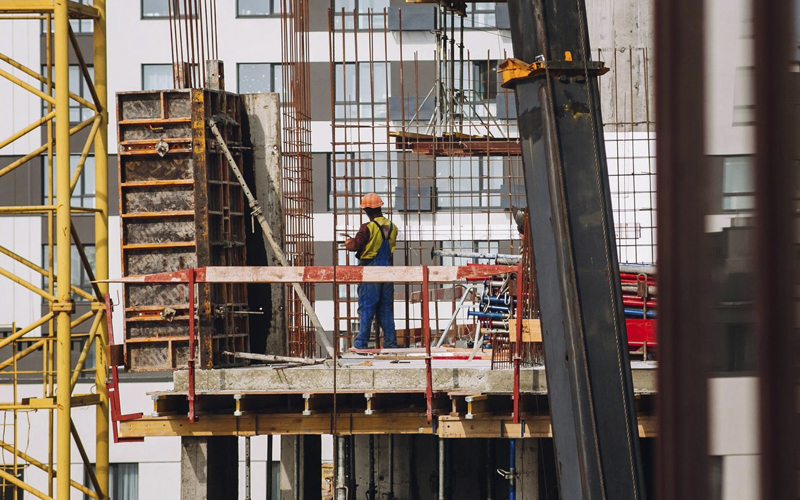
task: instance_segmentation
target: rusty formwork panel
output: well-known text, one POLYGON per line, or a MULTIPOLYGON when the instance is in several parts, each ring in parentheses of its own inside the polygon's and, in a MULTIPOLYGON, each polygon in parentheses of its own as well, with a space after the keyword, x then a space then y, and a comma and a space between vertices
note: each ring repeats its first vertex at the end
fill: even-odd
MULTIPOLYGON (((245 204, 242 191, 207 125, 210 116, 224 116, 228 119, 217 120, 222 134, 242 170, 241 98, 235 94, 202 89, 117 93, 122 270, 123 276, 146 274, 213 265, 234 266, 245 264, 245 204)), ((131 371, 164 371, 186 367, 188 356, 188 289, 186 284, 148 284, 124 286, 124 334, 126 367, 131 371)), ((235 364, 234 359, 221 355, 223 351, 249 351, 249 341, 246 285, 220 284, 198 284, 195 297, 197 308, 197 366, 203 369, 235 364)))

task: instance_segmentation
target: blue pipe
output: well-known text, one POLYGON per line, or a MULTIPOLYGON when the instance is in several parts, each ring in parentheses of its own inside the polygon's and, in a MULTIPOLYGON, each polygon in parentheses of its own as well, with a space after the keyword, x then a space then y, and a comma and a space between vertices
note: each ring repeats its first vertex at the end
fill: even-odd
MULTIPOLYGON (((631 308, 624 308, 624 312, 626 316, 630 316, 636 318, 643 318, 643 309, 631 308)), ((657 315, 655 310, 648 310, 646 315, 647 319, 656 319, 657 315)))
POLYGON ((490 306, 482 305, 481 307, 481 311, 484 312, 497 312, 508 313, 510 309, 508 306, 496 306, 488 305, 490 306))
MULTIPOLYGON (((480 299, 482 304, 488 302, 493 305, 509 306, 510 298, 507 302, 506 298, 500 297, 492 297, 484 296, 480 299)), ((516 298, 512 303, 516 304, 516 298)))
POLYGON ((499 320, 508 319, 509 315, 500 313, 492 312, 468 311, 468 316, 476 317, 480 319, 494 319, 499 320))
POLYGON ((509 500, 515 500, 516 494, 516 470, 515 466, 516 452, 516 440, 511 438, 510 443, 509 470, 510 475, 509 484, 509 500))

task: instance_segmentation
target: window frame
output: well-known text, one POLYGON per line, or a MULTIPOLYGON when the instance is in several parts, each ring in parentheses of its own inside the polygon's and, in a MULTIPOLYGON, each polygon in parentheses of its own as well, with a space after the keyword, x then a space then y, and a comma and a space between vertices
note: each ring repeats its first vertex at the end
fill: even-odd
POLYGON ((269 93, 277 93, 282 95, 283 88, 283 66, 281 63, 271 62, 237 62, 236 67, 236 84, 237 93, 243 94, 241 87, 241 66, 246 65, 267 65, 269 68, 269 83, 270 87, 275 87, 275 78, 276 74, 280 74, 280 89, 275 89, 267 91, 269 93))
MULTIPOLYGON (((366 11, 361 13, 359 4, 365 0, 353 0, 354 6, 349 10, 345 9, 345 21, 341 22, 342 16, 342 9, 335 7, 333 11, 333 30, 338 31, 352 32, 359 31, 364 31, 369 29, 369 22, 361 19, 366 19, 371 15, 366 11), (353 17, 353 12, 357 12, 356 20, 354 25, 348 27, 348 20, 352 21, 353 17), (365 23, 364 27, 361 23, 365 23)), ((378 10, 373 9, 372 16, 374 29, 381 27, 382 25, 383 8, 387 9, 388 16, 388 10, 391 6, 391 0, 386 0, 386 6, 378 10), (376 23, 379 19, 382 23, 376 23)))
MULTIPOLYGON (((465 161, 468 166, 477 166, 477 172, 470 171, 467 176, 462 174, 455 178, 455 181, 469 180, 477 182, 477 191, 473 189, 460 190, 450 189, 451 182, 449 177, 439 177, 437 172, 438 166, 438 161, 434 161, 434 180, 436 207, 436 211, 451 212, 469 211, 478 208, 492 211, 497 210, 507 211, 509 207, 503 207, 504 198, 512 199, 514 195, 510 191, 508 172, 510 168, 505 157, 491 157, 488 162, 486 157, 462 157, 455 160, 465 161), (502 171, 499 176, 491 175, 492 160, 497 160, 502 171), (442 203, 445 199, 454 202, 460 199, 464 200, 465 205, 446 205, 442 203), (502 181, 499 187, 493 188, 492 182, 502 181), (440 185, 440 180, 446 183, 444 189, 440 185), (473 192, 475 196, 462 196, 473 192), (493 205, 495 199, 500 202, 493 205), (477 206, 473 203, 477 202, 477 206)), ((453 161, 453 159, 446 157, 439 157, 443 160, 453 161)), ((449 167, 449 163, 443 164, 449 167)))
POLYGON ((280 18, 282 13, 280 9, 276 11, 276 4, 280 5, 282 0, 266 0, 269 4, 270 13, 261 15, 248 15, 240 14, 239 5, 241 0, 236 0, 235 5, 236 11, 235 18, 240 19, 259 19, 280 18))
MULTIPOLYGON (((335 62, 334 67, 333 95, 334 97, 334 121, 346 122, 350 122, 374 120, 383 120, 387 118, 389 114, 389 104, 391 97, 391 73, 392 61, 380 61, 378 62, 335 62), (375 67, 380 65, 385 67, 385 72, 386 82, 382 87, 388 90, 385 101, 372 100, 372 95, 367 95, 365 101, 359 90, 358 94, 358 100, 349 101, 349 100, 339 100, 337 85, 339 78, 339 68, 345 67, 345 71, 341 73, 344 87, 347 88, 347 67, 354 68, 350 70, 360 73, 363 68, 369 69, 372 63, 373 75, 375 67), (353 106, 361 107, 366 105, 370 111, 368 114, 359 113, 358 117, 343 115, 338 114, 340 109, 346 110, 353 106), (383 108, 383 115, 381 115, 379 109, 383 108), (373 116, 372 109, 376 111, 373 116)), ((355 83, 357 89, 360 84, 360 78, 355 83)), ((381 88, 379 85, 375 85, 373 89, 381 88)))
POLYGON ((168 89, 145 89, 145 68, 154 66, 165 67, 170 67, 169 71, 171 74, 173 70, 171 63, 141 63, 140 68, 140 89, 143 91, 170 90, 168 89))
POLYGON ((327 208, 329 212, 333 212, 337 202, 337 198, 341 201, 341 205, 335 209, 340 210, 350 210, 357 214, 361 211, 358 205, 361 191, 377 193, 384 201, 386 206, 393 207, 394 193, 396 188, 401 186, 398 171, 397 153, 390 151, 374 151, 375 155, 387 155, 383 157, 373 157, 371 163, 373 170, 373 179, 359 179, 352 171, 348 172, 347 167, 354 168, 357 163, 366 161, 368 155, 373 155, 371 152, 326 153, 328 169, 327 196, 327 208), (334 155, 341 157, 350 156, 350 162, 342 162, 345 166, 345 175, 349 178, 341 179, 334 175, 336 166, 334 155), (334 197, 334 189, 336 181, 342 181, 348 183, 348 193, 355 193, 347 198, 341 197, 334 197), (386 181, 386 190, 375 190, 375 183, 379 181, 386 181), (376 165, 387 169, 385 174, 381 176, 375 175, 376 165), (363 188, 363 182, 373 182, 372 188, 363 188), (361 188, 355 183, 362 182, 361 188), (348 202, 354 206, 347 207, 348 202))
POLYGON ((755 209, 755 175, 753 159, 752 155, 730 155, 722 158, 721 171, 721 184, 720 188, 721 202, 721 209, 725 214, 740 213, 752 213, 755 209), (728 160, 741 160, 748 159, 749 177, 750 191, 727 191, 725 186, 726 182, 726 166, 728 160), (746 207, 742 208, 732 208, 726 207, 726 200, 737 200, 744 201, 749 200, 746 207))

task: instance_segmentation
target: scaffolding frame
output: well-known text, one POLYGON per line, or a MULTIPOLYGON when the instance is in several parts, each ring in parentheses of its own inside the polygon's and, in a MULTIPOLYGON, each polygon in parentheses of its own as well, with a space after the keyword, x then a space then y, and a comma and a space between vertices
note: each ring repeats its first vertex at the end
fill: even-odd
POLYGON ((40 287, 9 270, 0 268, 0 275, 41 298, 50 306, 50 312, 20 329, 14 321, 10 335, 0 340, 0 348, 10 348, 11 356, 0 361, 0 371, 11 367, 11 371, 3 374, 12 380, 13 401, 0 403, 0 410, 13 415, 13 442, 0 442, 0 448, 13 454, 13 464, 0 469, 0 479, 15 486, 13 499, 21 489, 37 498, 67 500, 73 488, 92 498, 107 498, 109 473, 109 419, 107 387, 108 363, 107 359, 108 331, 104 316, 104 298, 109 284, 95 281, 108 279, 108 181, 106 0, 94 0, 91 6, 72 1, 57 2, 50 0, 7 0, 0 5, 0 21, 35 22, 43 24, 47 55, 39 72, 1 53, 0 60, 13 68, 9 72, 0 65, 0 76, 43 100, 44 116, 0 141, 0 151, 33 131, 40 131, 46 138, 43 144, 0 170, 0 179, 21 167, 36 168, 38 158, 43 162, 45 192, 43 205, 2 207, 0 215, 42 215, 46 217, 47 239, 43 265, 36 264, 40 256, 24 255, 12 248, 0 247, 0 253, 41 276, 46 282, 40 287), (40 460, 21 451, 18 438, 19 414, 37 410, 47 411, 48 456, 40 460), (96 406, 95 463, 91 462, 70 414, 73 406, 96 406), (92 148, 95 162, 95 208, 71 207, 71 199, 78 182, 91 180, 84 168, 92 148), (94 214, 95 260, 93 265, 72 222, 72 214, 94 214), (72 20, 93 20, 93 77, 71 25, 72 20), (70 92, 69 79, 70 46, 77 60, 82 78, 89 91, 90 100, 70 92), (47 473, 48 483, 45 492, 17 478, 18 469, 31 466, 47 473), (78 450, 93 489, 72 479, 70 472, 72 442, 78 450), (72 282, 72 245, 91 284, 91 293, 72 282), (18 384, 25 378, 41 380, 41 398, 20 398, 18 384), (75 171, 71 173, 70 138, 88 128, 88 135, 82 147, 75 171), (75 386, 82 377, 93 375, 96 394, 74 394, 75 386), (41 369, 19 370, 19 362, 39 350, 42 354, 41 369), (92 116, 75 124, 70 123, 71 102, 91 111, 92 116), (88 302, 89 311, 76 317, 76 297, 88 302), (73 342, 84 342, 76 363, 72 364, 71 347, 73 342), (93 346, 95 353, 95 368, 85 368, 93 346), (89 323, 89 330, 79 333, 89 323))

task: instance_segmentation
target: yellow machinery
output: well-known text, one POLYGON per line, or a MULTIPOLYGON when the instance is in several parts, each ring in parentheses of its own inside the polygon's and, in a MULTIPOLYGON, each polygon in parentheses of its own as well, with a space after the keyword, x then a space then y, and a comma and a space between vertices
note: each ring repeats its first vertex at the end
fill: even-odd
POLYGON ((107 284, 96 284, 90 293, 71 282, 71 247, 75 249, 88 276, 100 281, 108 277, 108 227, 107 74, 105 0, 93 0, 92 6, 65 0, 5 0, 0 3, 0 24, 14 22, 36 22, 42 24, 46 43, 46 59, 40 68, 30 68, 0 52, 0 76, 43 100, 43 116, 7 138, 0 138, 0 151, 33 131, 47 137, 42 145, 0 170, 0 181, 18 168, 34 168, 40 158, 44 166, 44 203, 33 206, 5 206, 0 209, 0 216, 39 214, 46 218, 47 235, 42 266, 38 255, 22 255, 13 248, 0 247, 0 253, 42 276, 44 284, 30 282, 0 266, 0 275, 43 298, 49 306, 49 312, 29 325, 14 324, 10 334, 0 340, 0 375, 13 382, 13 396, 0 401, 0 410, 13 418, 13 434, 4 429, 1 445, 5 462, 0 469, 0 479, 3 485, 14 486, 14 499, 19 488, 38 498, 67 500, 73 488, 93 498, 106 498, 108 489, 109 418, 106 382, 108 367, 106 356, 107 334, 103 296, 107 291, 107 284), (30 456, 25 451, 25 442, 19 435, 19 422, 25 412, 48 412, 48 428, 32 429, 36 434, 49 436, 47 456, 30 456), (71 419, 72 407, 88 405, 96 406, 95 461, 94 474, 80 436, 71 419), (93 147, 95 163, 95 202, 93 208, 70 207, 71 196, 78 181, 89 182, 93 179, 83 179, 85 162, 93 147), (93 266, 72 223, 73 214, 93 214, 95 223, 95 261, 93 266), (93 21, 93 78, 69 22, 77 19, 93 21), (71 92, 69 82, 70 46, 73 50, 90 95, 85 98, 71 92), (70 476, 71 447, 74 442, 93 485, 94 492, 70 476), (76 169, 70 171, 70 137, 89 129, 76 169), (49 479, 46 486, 40 483, 35 487, 19 479, 16 473, 23 467, 40 469, 49 479), (21 397, 19 388, 24 376, 41 382, 41 397, 21 397), (97 390, 91 394, 73 394, 80 377, 92 373, 97 390), (70 123, 70 102, 89 110, 92 116, 78 123, 70 123), (30 360, 34 355, 41 358, 41 369, 19 369, 24 360, 30 360), (71 348, 72 343, 83 345, 78 361, 72 363, 71 348), (96 353, 95 369, 84 370, 91 352, 96 353), (85 313, 77 315, 74 299, 81 296, 85 313))

